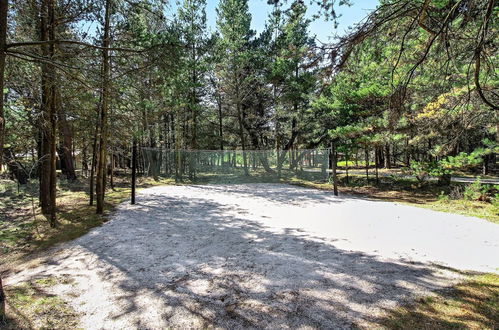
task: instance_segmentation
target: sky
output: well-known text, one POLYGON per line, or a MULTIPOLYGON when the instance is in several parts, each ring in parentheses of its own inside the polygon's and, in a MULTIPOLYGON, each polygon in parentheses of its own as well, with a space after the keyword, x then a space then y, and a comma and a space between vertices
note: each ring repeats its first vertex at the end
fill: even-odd
MULTIPOLYGON (((353 26, 367 16, 379 4, 379 0, 352 0, 353 6, 336 6, 336 12, 342 16, 338 19, 339 25, 335 30, 332 22, 327 22, 322 19, 317 20, 311 23, 310 28, 311 34, 316 35, 317 39, 323 42, 328 42, 330 36, 339 35, 343 35, 348 28, 353 26)), ((265 22, 271 10, 271 6, 267 5, 267 0, 249 0, 249 6, 252 17, 252 27, 258 33, 262 31, 265 25, 265 22)), ((207 0, 207 9, 206 7, 207 19, 209 28, 213 31, 216 25, 216 6, 220 0, 207 0)), ((304 0, 308 7, 307 15, 311 18, 313 14, 317 12, 318 7, 309 5, 310 1, 304 0)), ((176 7, 173 3, 170 9, 172 14, 176 11, 176 7)))

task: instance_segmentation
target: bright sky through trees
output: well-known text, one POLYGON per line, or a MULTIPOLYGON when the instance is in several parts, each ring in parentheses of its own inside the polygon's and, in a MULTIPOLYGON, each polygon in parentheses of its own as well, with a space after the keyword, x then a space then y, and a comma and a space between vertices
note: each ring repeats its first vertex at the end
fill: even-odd
MULTIPOLYGON (((379 4, 379 0, 354 0, 352 6, 336 6, 337 13, 341 15, 338 21, 338 28, 334 29, 332 22, 328 22, 323 19, 318 19, 310 24, 310 30, 311 34, 316 35, 319 40, 323 42, 327 42, 329 36, 340 35, 344 34, 347 29, 353 26, 364 18, 379 4)), ((265 23, 271 10, 271 6, 267 4, 267 0, 249 0, 249 7, 252 17, 252 28, 259 33, 264 29, 265 23)), ((207 9, 206 7, 207 19, 209 28, 213 31, 215 27, 216 17, 216 8, 218 4, 219 0, 207 0, 207 9)), ((309 4, 310 1, 304 1, 308 7, 307 16, 311 18, 318 10, 318 6, 309 4)), ((172 0, 170 15, 176 12, 176 4, 172 0)))

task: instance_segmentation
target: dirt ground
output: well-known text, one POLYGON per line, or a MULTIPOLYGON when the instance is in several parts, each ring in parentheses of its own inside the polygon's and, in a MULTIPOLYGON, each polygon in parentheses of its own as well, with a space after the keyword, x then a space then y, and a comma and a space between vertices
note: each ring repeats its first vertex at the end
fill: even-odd
POLYGON ((34 267, 9 276, 6 280, 7 285, 49 276, 66 279, 52 288, 53 293, 68 301, 81 317, 81 327, 88 329, 131 328, 155 329, 164 328, 347 328, 373 325, 386 311, 420 296, 445 289, 461 278, 460 271, 497 272, 499 265, 499 226, 480 219, 438 212, 392 203, 374 201, 348 196, 335 197, 329 192, 279 184, 246 184, 240 185, 166 186, 145 189, 138 195, 138 205, 121 204, 109 222, 78 239, 54 249, 50 256, 34 267))

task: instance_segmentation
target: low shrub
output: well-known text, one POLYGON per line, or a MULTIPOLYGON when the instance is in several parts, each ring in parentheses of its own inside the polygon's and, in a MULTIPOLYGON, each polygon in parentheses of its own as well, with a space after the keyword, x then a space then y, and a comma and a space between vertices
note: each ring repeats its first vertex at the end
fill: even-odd
POLYGON ((464 199, 472 201, 481 201, 494 203, 498 192, 498 185, 488 185, 482 183, 479 176, 474 182, 466 186, 464 190, 463 195, 464 199))
POLYGON ((421 183, 427 181, 431 177, 437 177, 440 184, 449 185, 451 181, 451 173, 449 169, 445 168, 438 162, 423 162, 411 161, 409 169, 409 174, 415 176, 417 180, 421 183))

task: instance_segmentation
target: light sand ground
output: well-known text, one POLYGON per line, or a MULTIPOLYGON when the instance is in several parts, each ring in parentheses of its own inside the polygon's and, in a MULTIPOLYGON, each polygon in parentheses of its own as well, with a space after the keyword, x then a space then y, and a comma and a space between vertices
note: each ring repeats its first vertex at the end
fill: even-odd
POLYGON ((25 280, 49 275, 70 278, 73 283, 54 286, 54 292, 68 299, 82 316, 82 327, 87 329, 174 328, 349 328, 354 324, 362 326, 376 321, 385 311, 419 296, 443 289, 459 279, 459 275, 446 269, 481 271, 497 271, 499 266, 499 226, 479 219, 443 213, 391 203, 372 201, 350 197, 335 197, 328 192, 275 184, 250 184, 244 185, 170 186, 152 188, 141 191, 136 205, 121 204, 111 221, 80 238, 59 248, 40 266, 17 273, 6 279, 9 285, 25 280))

